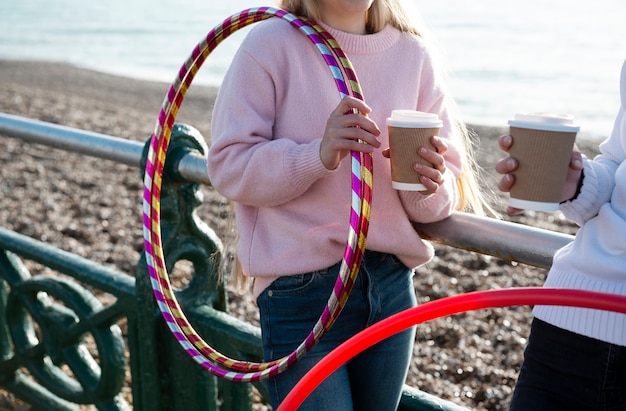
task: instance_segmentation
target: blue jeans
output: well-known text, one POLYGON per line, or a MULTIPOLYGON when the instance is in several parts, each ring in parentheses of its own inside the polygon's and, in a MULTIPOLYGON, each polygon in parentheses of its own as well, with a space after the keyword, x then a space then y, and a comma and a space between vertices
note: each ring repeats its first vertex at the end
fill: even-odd
POLYGON ((530 338, 525 353, 525 357, 516 386, 511 404, 510 411, 543 410, 557 411, 562 410, 609 411, 626 410, 626 347, 614 345, 567 331, 534 318, 531 328, 530 338))
MULTIPOLYGON (((366 251, 357 280, 344 308, 334 325, 315 347, 291 367, 281 374, 267 381, 272 403, 275 409, 300 379, 322 358, 346 340, 367 327, 383 319, 416 305, 416 300, 412 279, 413 272, 391 255, 377 252, 366 251)), ((303 403, 299 410, 323 411, 328 410, 396 410, 398 405, 410 362, 415 333, 413 327, 384 340, 358 355, 329 376, 303 403)), ((325 270, 299 275, 282 277, 274 282, 258 296, 265 361, 280 358, 292 352, 310 332, 326 305, 337 278, 340 265, 339 263, 325 270)))

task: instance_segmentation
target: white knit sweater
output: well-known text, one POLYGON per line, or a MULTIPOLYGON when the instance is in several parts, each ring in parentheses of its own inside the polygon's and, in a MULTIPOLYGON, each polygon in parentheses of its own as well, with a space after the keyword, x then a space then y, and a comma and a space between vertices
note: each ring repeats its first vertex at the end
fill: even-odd
MULTIPOLYGON (((626 117, 624 111, 626 107, 626 61, 621 71, 621 105, 611 136, 600 145, 601 154, 594 159, 584 159, 584 178, 581 192, 575 200, 562 204, 561 209, 566 216, 581 225, 574 241, 557 252, 546 282, 545 287, 572 288, 626 295, 626 161, 626 117)), ((587 309, 556 306, 536 306, 534 312, 537 318, 570 331, 615 344, 626 346, 626 315, 611 312, 587 309)))

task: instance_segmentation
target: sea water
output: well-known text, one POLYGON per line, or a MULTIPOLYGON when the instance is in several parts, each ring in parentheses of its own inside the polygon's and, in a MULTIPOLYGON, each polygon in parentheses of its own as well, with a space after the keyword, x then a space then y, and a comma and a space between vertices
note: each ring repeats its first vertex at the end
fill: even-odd
MULTIPOLYGON (((594 2, 579 0, 413 0, 412 6, 419 11, 433 38, 440 46, 449 77, 449 84, 464 119, 467 123, 506 126, 507 121, 515 112, 542 111, 573 114, 581 125, 581 134, 600 139, 609 135, 619 104, 619 76, 621 65, 626 56, 626 0, 598 0, 594 2)), ((274 5, 273 1, 235 0, 224 1, 170 0, 108 0, 104 2, 73 0, 29 0, 0 2, 0 59, 21 59, 54 60, 124 76, 171 82, 193 48, 209 30, 228 16, 249 7, 274 5)), ((206 61, 194 82, 218 86, 248 27, 225 41, 206 61)))

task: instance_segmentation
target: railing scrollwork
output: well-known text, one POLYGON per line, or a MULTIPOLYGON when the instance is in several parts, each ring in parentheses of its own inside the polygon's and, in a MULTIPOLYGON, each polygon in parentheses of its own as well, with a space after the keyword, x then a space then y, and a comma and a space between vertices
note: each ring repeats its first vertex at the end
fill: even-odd
POLYGON ((28 379, 28 385, 39 392, 52 394, 49 399, 54 402, 52 395, 71 403, 82 404, 96 404, 101 410, 123 410, 130 409, 119 393, 124 382, 126 365, 124 340, 119 326, 112 323, 101 315, 105 308, 94 295, 78 283, 62 277, 43 274, 33 276, 19 258, 13 253, 5 251, 0 254, 0 272, 5 282, 3 286, 6 304, 4 308, 8 334, 3 337, 3 356, 5 360, 0 368, 2 380, 7 380, 23 372, 33 378, 28 379), (92 342, 95 352, 88 350, 87 341, 92 342))

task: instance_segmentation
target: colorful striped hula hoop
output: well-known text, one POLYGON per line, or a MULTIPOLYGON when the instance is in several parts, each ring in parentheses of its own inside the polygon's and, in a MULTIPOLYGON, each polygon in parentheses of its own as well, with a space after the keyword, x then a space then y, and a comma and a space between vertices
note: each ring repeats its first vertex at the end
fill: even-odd
POLYGON ((159 308, 170 330, 183 348, 195 361, 215 375, 232 381, 251 382, 263 380, 281 373, 312 348, 332 326, 344 307, 358 274, 364 251, 371 209, 372 189, 372 154, 351 153, 352 183, 351 209, 348 238, 340 270, 335 287, 329 298, 327 305, 310 334, 293 353, 275 361, 263 363, 246 362, 228 358, 211 347, 196 332, 186 318, 176 298, 170 282, 163 254, 160 224, 160 198, 163 170, 173 125, 185 95, 199 69, 208 56, 222 41, 241 28, 272 17, 284 19, 310 39, 316 46, 330 69, 341 98, 350 95, 356 98, 363 99, 358 80, 349 60, 334 38, 320 26, 278 8, 262 7, 247 9, 231 16, 211 30, 207 35, 194 49, 179 71, 165 98, 150 142, 144 179, 143 222, 147 265, 155 298, 159 308))

